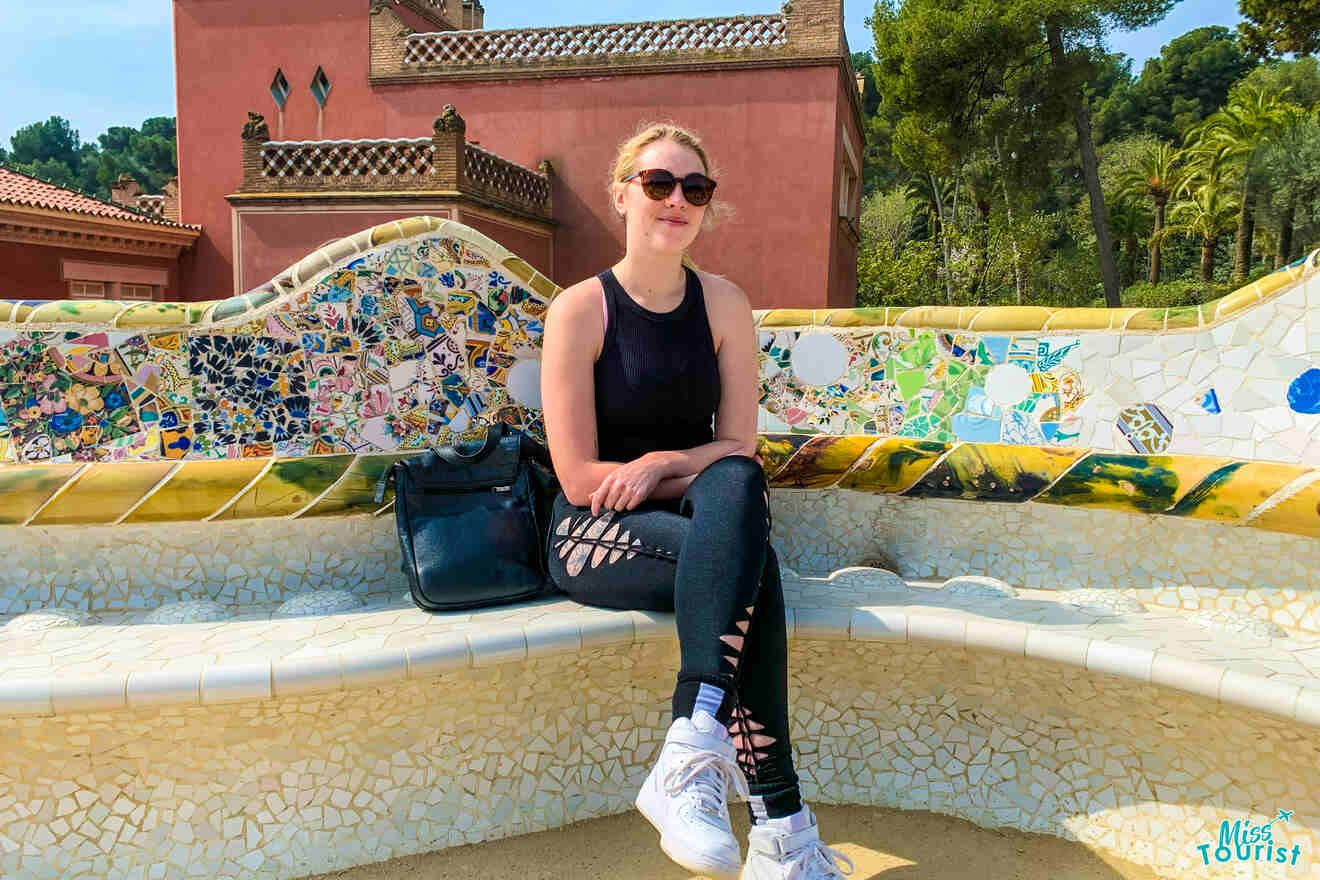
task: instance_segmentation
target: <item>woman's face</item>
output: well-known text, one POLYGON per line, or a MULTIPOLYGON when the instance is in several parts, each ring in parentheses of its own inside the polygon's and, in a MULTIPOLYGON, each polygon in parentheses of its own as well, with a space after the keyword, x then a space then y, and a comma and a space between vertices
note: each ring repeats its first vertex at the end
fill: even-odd
MULTIPOLYGON (((643 190, 640 178, 635 178, 625 184, 615 185, 615 209, 626 218, 628 250, 645 250, 663 253, 681 254, 695 239, 699 231, 707 206, 695 206, 689 203, 683 194, 681 183, 663 200, 651 200, 643 190)), ((706 173, 700 158, 693 150, 666 139, 650 143, 640 152, 634 170, 666 169, 679 179, 690 173, 706 173)))

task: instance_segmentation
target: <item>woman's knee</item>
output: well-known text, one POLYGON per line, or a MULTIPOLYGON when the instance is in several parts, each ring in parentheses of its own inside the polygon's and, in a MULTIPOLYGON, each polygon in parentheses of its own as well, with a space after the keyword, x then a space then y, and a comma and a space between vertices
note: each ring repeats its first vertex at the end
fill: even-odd
POLYGON ((730 455, 721 458, 710 464, 698 475, 689 488, 689 493, 696 492, 713 491, 725 499, 743 496, 760 501, 764 499, 766 484, 765 474, 761 466, 754 458, 743 455, 730 455))

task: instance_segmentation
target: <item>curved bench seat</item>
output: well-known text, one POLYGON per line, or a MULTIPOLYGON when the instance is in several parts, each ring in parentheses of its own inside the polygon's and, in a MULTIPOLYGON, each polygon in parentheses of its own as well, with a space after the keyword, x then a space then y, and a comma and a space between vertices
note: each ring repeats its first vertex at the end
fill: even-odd
MULTIPOLYGON (((148 624, 131 622, 141 615, 105 614, 97 625, 54 628, 35 633, 7 632, 0 617, 0 716, 50 715, 256 700, 367 687, 454 671, 676 637, 673 615, 594 608, 563 598, 449 614, 427 614, 403 597, 346 613, 290 618, 271 617, 275 606, 251 608, 230 620, 210 623, 148 624)), ((1292 630, 1284 640, 1215 634, 1193 622, 1190 614, 1158 608, 1127 616, 1069 603, 1067 592, 1019 589, 1012 599, 947 595, 936 582, 910 580, 908 593, 834 585, 828 577, 801 577, 788 573, 785 582, 789 639, 936 644, 959 650, 987 650, 1027 659, 1043 659, 1208 697, 1226 708, 1251 709, 1320 728, 1320 635, 1292 630)))
MULTIPOLYGON (((590 609, 566 599, 447 615, 426 615, 395 593, 393 599, 339 614, 279 619, 272 603, 217 623, 140 624, 129 614, 103 614, 99 624, 23 632, 11 622, 0 630, 0 734, 0 875, 30 878, 130 875, 163 865, 169 877, 295 877, 627 811, 663 737, 678 654, 672 615, 590 609)), ((1320 841, 1320 801, 1311 779, 1320 755, 1320 636, 1293 630, 1276 640, 1232 638, 1200 628, 1188 614, 1157 608, 1126 614, 1065 601, 1071 594, 1025 589, 1007 598, 974 581, 967 596, 930 581, 899 582, 871 571, 802 578, 786 571, 793 740, 808 800, 934 810, 990 827, 1007 826, 1074 839, 1172 876, 1237 877, 1233 865, 1201 864, 1196 846, 1215 842, 1221 820, 1269 821, 1279 807, 1296 813, 1274 836, 1313 854, 1320 841)))

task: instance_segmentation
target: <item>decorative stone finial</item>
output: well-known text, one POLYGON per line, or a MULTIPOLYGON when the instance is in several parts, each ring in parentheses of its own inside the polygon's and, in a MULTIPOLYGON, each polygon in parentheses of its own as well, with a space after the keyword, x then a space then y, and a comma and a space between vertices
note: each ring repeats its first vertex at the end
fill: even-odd
POLYGON ((245 140, 254 140, 265 141, 269 140, 269 131, 262 115, 249 111, 248 114, 248 120, 245 124, 242 130, 242 138, 245 140))
POLYGON ((435 133, 453 132, 464 133, 466 127, 464 121, 453 104, 445 104, 441 115, 434 120, 434 129, 435 133))

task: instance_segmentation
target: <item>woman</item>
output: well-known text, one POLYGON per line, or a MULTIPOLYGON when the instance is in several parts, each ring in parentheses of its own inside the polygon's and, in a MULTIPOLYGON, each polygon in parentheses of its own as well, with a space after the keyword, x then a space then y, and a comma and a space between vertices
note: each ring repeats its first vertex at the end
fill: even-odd
POLYGON ((666 742, 637 799, 637 806, 661 834, 661 846, 672 859, 693 872, 747 880, 841 877, 836 859, 847 860, 821 842, 814 817, 801 799, 789 743, 784 605, 777 558, 768 541, 770 518, 764 475, 755 454, 758 396, 756 332, 748 298, 740 288, 723 277, 697 271, 685 253, 708 218, 714 185, 705 151, 694 134, 673 125, 655 123, 621 144, 608 188, 613 209, 625 224, 626 254, 616 265, 559 293, 547 313, 542 356, 542 400, 549 447, 562 490, 554 504, 549 540, 552 579, 570 596, 586 605, 675 612, 681 656, 666 742), (727 786, 747 796, 753 824, 746 868, 728 819, 727 786))

